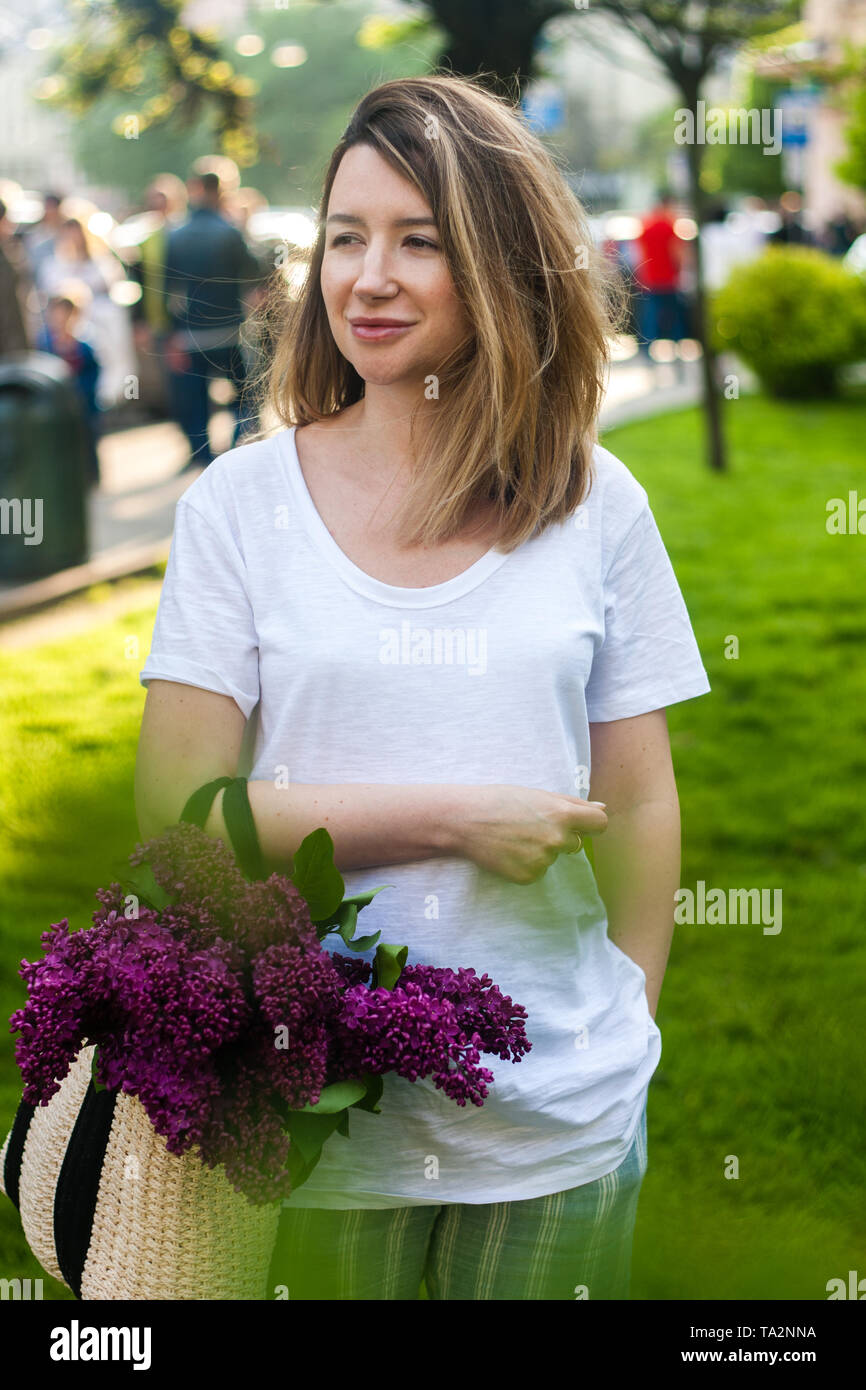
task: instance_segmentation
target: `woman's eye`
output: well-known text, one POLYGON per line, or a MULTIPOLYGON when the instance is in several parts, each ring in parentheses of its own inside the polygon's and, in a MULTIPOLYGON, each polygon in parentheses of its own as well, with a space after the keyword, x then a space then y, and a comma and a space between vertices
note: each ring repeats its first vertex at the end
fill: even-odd
MULTIPOLYGON (((427 239, 420 236, 411 236, 406 239, 407 244, 414 244, 420 248, 438 250, 438 245, 427 239)), ((336 247, 343 244, 347 244, 357 239, 355 234, 345 233, 336 236, 331 243, 331 247, 336 247)))

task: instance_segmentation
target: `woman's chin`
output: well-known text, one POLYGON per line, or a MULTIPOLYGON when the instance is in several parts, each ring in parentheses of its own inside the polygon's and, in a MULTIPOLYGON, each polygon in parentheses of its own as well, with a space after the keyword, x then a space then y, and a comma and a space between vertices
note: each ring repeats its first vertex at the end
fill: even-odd
POLYGON ((380 364, 360 361, 355 361, 352 365, 367 386, 390 386, 423 390, 428 378, 423 368, 411 368, 403 364, 394 364, 389 367, 384 362, 380 364))

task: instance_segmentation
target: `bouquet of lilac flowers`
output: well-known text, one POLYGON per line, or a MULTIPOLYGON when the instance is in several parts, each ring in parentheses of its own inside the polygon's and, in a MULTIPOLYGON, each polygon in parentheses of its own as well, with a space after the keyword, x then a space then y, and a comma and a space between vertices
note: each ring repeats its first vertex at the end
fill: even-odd
POLYGON ((29 999, 11 1018, 26 1103, 46 1105, 84 1044, 94 1045, 93 1086, 135 1095, 171 1154, 195 1152, 210 1169, 221 1164, 232 1187, 255 1204, 273 1203, 307 1180, 334 1130, 347 1137, 350 1108, 378 1112, 386 1073, 413 1081, 427 1077, 459 1106, 482 1105, 494 1076, 480 1062, 483 1053, 518 1062, 531 1047, 524 1030, 525 1010, 502 994, 487 974, 407 963, 408 947, 378 943, 379 933, 355 938, 358 914, 382 888, 345 898, 343 881, 333 864, 333 843, 324 828, 307 837, 294 857, 291 874, 249 879, 225 844, 183 820, 129 856, 136 875, 96 892, 100 905, 87 928, 71 933, 66 918, 43 933, 44 957, 35 963, 21 962, 29 999), (350 953, 376 948, 374 963, 324 949, 322 941, 337 932, 350 953))

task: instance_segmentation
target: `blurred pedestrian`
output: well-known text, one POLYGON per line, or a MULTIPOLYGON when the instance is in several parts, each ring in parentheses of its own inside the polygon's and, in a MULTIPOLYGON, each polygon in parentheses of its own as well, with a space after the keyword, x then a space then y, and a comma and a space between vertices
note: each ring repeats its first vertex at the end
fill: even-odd
POLYGON ((12 238, 4 234, 7 221, 5 204, 0 199, 0 355, 9 353, 25 351, 28 346, 27 336, 20 298, 21 291, 20 274, 12 238))
POLYGON ((683 262, 683 243, 675 231, 677 212, 675 200, 669 190, 661 190, 653 208, 643 220, 638 243, 638 257, 634 275, 640 288, 637 310, 640 351, 648 357, 650 344, 660 339, 668 339, 678 343, 685 335, 685 315, 680 287, 683 262))
POLYGON ((701 232, 701 245, 704 286, 709 291, 718 290, 725 285, 735 267, 755 259, 763 248, 765 238, 743 214, 730 213, 722 201, 710 204, 701 232))
POLYGON ((100 365, 93 347, 81 330, 81 316, 79 308, 69 297, 59 295, 50 297, 46 306, 44 326, 38 336, 36 345, 38 349, 61 358, 67 365, 74 379, 89 429, 90 480, 97 487, 100 479, 97 446, 100 414, 97 395, 100 372, 100 365))
POLYGON ((169 232, 168 219, 168 198, 161 189, 151 186, 146 193, 146 209, 151 214, 153 229, 146 235, 139 248, 142 297, 140 301, 141 317, 154 339, 168 334, 171 329, 171 322, 167 311, 165 289, 165 265, 169 232))
POLYGON ((53 255, 57 236, 64 219, 61 210, 61 199, 57 194, 48 192, 43 195, 43 216, 25 239, 25 245, 35 278, 41 262, 53 255))
POLYGON ((256 418, 244 398, 248 369, 241 346, 241 329, 247 313, 247 298, 262 282, 262 270, 239 230, 220 213, 220 179, 211 171, 188 179, 190 215, 186 223, 169 234, 166 256, 167 307, 173 330, 165 346, 175 415, 188 440, 191 454, 187 467, 208 465, 213 459, 209 437, 209 383, 212 377, 228 378, 235 388, 233 444, 256 427, 256 418))
POLYGON ((53 297, 69 297, 75 302, 84 302, 75 289, 83 284, 90 293, 84 319, 82 323, 102 365, 98 388, 100 407, 110 408, 124 398, 126 385, 136 374, 137 362, 135 356, 130 316, 127 308, 111 299, 111 288, 126 277, 124 266, 101 239, 95 236, 76 218, 65 219, 55 235, 53 251, 36 264, 36 285, 42 297, 43 306, 53 297))
POLYGON ((174 175, 162 174, 153 179, 145 193, 145 211, 136 221, 144 225, 144 233, 138 245, 138 260, 133 272, 141 285, 141 297, 132 310, 134 336, 142 378, 142 396, 163 416, 170 413, 170 384, 166 356, 166 347, 172 332, 172 324, 167 307, 165 274, 168 240, 171 231, 185 220, 187 201, 184 183, 174 175))
POLYGON ((858 236, 858 227, 853 218, 845 211, 841 209, 826 223, 821 239, 822 244, 829 254, 839 257, 845 256, 858 236))
POLYGON ((232 194, 224 198, 222 212, 241 232, 251 254, 258 263, 259 283, 253 286, 245 298, 250 315, 246 321, 241 342, 248 382, 260 376, 264 363, 268 361, 271 345, 267 322, 268 284, 277 263, 273 246, 266 239, 256 235, 256 215, 266 212, 268 205, 267 198, 258 190, 251 187, 240 187, 232 194))
POLYGON ((779 201, 779 214, 781 221, 779 228, 770 234, 768 239, 775 243, 799 245, 814 245, 815 239, 803 217, 802 197, 797 193, 790 191, 783 194, 779 201))
POLYGON ((172 230, 184 222, 187 204, 186 191, 181 180, 172 175, 162 174, 153 179, 145 193, 145 210, 150 228, 139 246, 142 295, 140 302, 140 317, 147 325, 156 340, 167 336, 172 327, 166 304, 165 270, 169 235, 172 230))

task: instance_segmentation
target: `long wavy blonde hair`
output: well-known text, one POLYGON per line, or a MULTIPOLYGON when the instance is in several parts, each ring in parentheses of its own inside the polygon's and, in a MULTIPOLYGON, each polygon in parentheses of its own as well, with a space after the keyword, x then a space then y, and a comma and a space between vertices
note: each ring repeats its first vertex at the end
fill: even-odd
POLYGON ((270 406, 285 425, 303 425, 335 414, 363 397, 364 381, 338 350, 330 329, 320 285, 327 211, 332 185, 342 157, 353 145, 368 144, 424 195, 436 219, 446 264, 474 331, 436 369, 439 407, 431 408, 423 397, 411 418, 411 480, 395 525, 403 543, 432 545, 461 533, 480 505, 493 506, 498 548, 508 552, 551 523, 563 520, 583 500, 591 484, 591 458, 613 324, 611 278, 593 244, 582 209, 551 156, 507 100, 492 93, 477 80, 436 74, 384 82, 362 98, 333 153, 325 176, 316 242, 308 256, 308 272, 296 299, 289 298, 282 281, 281 317, 266 385, 270 406), (417 431, 417 410, 424 404, 424 429, 417 431))

